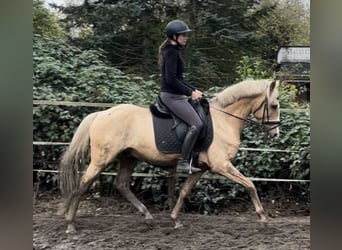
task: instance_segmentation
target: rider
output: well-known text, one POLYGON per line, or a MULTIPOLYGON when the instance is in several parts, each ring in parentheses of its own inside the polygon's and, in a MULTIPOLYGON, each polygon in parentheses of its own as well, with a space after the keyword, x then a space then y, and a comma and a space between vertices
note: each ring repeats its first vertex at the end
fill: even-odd
POLYGON ((194 100, 198 100, 202 98, 202 92, 184 81, 183 76, 184 68, 184 64, 179 51, 181 47, 185 46, 188 38, 188 34, 191 30, 186 23, 180 20, 173 20, 166 25, 166 33, 167 39, 159 46, 159 65, 161 72, 161 80, 160 97, 164 104, 178 117, 185 122, 186 122, 189 128, 183 142, 181 150, 181 155, 177 165, 177 172, 191 172, 190 169, 194 172, 202 171, 199 168, 191 167, 189 163, 190 161, 192 151, 203 125, 202 121, 193 107, 189 104, 188 99, 189 95, 194 100))

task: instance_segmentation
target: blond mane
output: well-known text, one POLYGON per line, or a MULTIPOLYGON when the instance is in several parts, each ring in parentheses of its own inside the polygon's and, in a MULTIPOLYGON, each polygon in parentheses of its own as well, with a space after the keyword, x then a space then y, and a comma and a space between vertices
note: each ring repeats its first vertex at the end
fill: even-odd
POLYGON ((273 80, 266 79, 263 79, 259 80, 245 80, 243 81, 230 86, 216 95, 212 100, 212 102, 214 102, 218 103, 221 107, 225 107, 237 101, 242 98, 247 97, 258 95, 265 91, 268 87, 272 81, 273 80))

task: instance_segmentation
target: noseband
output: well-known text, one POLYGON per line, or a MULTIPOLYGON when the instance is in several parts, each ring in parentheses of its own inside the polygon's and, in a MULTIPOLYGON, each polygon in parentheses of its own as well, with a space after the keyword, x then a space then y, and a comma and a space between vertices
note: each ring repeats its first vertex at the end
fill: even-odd
POLYGON ((254 116, 258 119, 255 114, 258 111, 263 107, 263 115, 261 121, 261 125, 274 125, 274 126, 268 129, 265 129, 265 126, 264 129, 266 132, 276 128, 280 126, 280 121, 278 120, 270 120, 269 117, 269 113, 268 100, 267 95, 264 100, 259 106, 253 113, 254 116))

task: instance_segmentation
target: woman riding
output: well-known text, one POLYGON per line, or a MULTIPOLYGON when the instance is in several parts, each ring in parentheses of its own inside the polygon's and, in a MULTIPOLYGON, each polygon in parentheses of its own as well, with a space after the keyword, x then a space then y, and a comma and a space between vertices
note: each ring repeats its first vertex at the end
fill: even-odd
POLYGON ((188 101, 189 96, 194 100, 198 100, 202 98, 202 92, 198 90, 193 86, 185 82, 183 78, 184 64, 179 51, 181 47, 185 46, 188 38, 188 33, 191 32, 187 24, 180 20, 173 20, 166 25, 166 33, 167 39, 159 46, 159 65, 161 72, 161 80, 160 97, 162 101, 169 109, 173 113, 187 124, 189 128, 183 142, 181 150, 181 155, 177 165, 177 172, 191 172, 190 169, 194 172, 202 171, 199 168, 191 167, 189 163, 193 149, 203 125, 202 121, 195 110, 188 101))

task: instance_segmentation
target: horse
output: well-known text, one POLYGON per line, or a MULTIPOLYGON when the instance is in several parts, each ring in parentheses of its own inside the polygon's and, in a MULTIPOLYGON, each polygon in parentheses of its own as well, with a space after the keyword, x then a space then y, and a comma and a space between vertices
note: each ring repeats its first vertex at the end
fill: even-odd
MULTIPOLYGON (((84 118, 76 130, 68 147, 62 156, 59 168, 59 185, 64 201, 59 213, 65 216, 67 224, 67 233, 77 232, 74 223, 81 195, 85 192, 94 180, 106 167, 115 162, 119 162, 119 167, 114 185, 125 198, 133 204, 136 209, 144 215, 146 220, 154 219, 144 204, 140 202, 130 189, 131 176, 138 161, 148 162, 153 167, 158 167, 166 169, 175 169, 179 153, 163 153, 158 150, 155 143, 152 119, 152 114, 148 108, 130 104, 119 104, 108 109, 92 113, 84 118), (90 160, 89 165, 86 164, 90 152, 90 160)), ((207 150, 200 152, 198 158, 198 164, 202 171, 188 175, 181 189, 175 205, 172 209, 170 216, 175 228, 179 228, 183 226, 178 216, 187 196, 206 170, 216 173, 244 186, 248 191, 260 222, 267 222, 267 217, 259 198, 253 182, 236 169, 232 162, 239 149, 241 134, 246 122, 254 122, 261 127, 267 138, 274 139, 279 136, 280 111, 278 95, 279 81, 267 79, 259 80, 245 80, 229 86, 212 97, 209 102, 209 108, 212 120, 213 134, 213 139, 207 150)))

